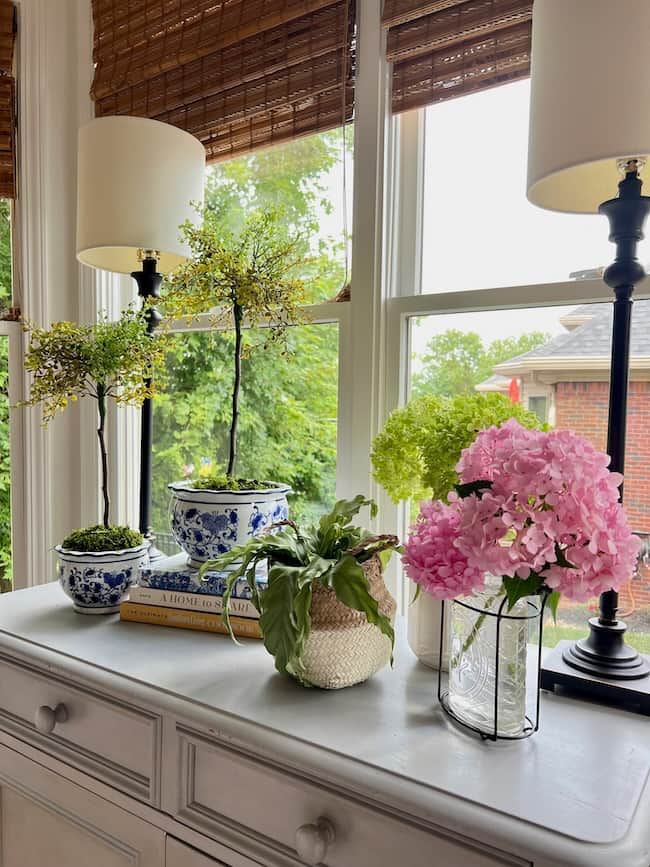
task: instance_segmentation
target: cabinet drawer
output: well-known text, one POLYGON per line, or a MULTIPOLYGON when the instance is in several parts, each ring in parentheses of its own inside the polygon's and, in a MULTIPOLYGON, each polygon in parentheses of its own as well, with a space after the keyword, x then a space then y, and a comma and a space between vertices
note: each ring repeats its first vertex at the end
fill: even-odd
POLYGON ((178 818, 216 837, 224 826, 254 835, 257 840, 306 864, 321 863, 327 867, 381 867, 385 865, 406 864, 410 867, 500 867, 530 864, 493 850, 484 851, 470 841, 463 841, 393 817, 389 812, 374 808, 303 779, 216 743, 191 730, 179 727, 177 731, 180 751, 178 818), (333 831, 333 841, 328 844, 321 862, 313 860, 317 836, 324 830, 317 825, 323 818, 333 831), (313 854, 298 858, 297 831, 300 827, 302 850, 313 854))
POLYGON ((223 862, 215 860, 206 856, 171 837, 167 837, 166 846, 166 856, 165 867, 228 867, 223 862))
POLYGON ((14 736, 35 746, 126 793, 157 806, 159 799, 159 761, 162 728, 160 718, 141 709, 5 658, 0 660, 0 728, 14 736), (64 710, 55 722, 48 710, 63 706, 64 710), (47 733, 48 716, 53 729, 47 733), (38 728, 36 722, 39 709, 40 713, 38 728))

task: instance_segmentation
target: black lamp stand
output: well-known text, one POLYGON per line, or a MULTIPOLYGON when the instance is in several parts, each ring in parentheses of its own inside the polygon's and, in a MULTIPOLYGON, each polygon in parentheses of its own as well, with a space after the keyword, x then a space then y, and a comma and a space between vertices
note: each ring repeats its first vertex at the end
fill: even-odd
MULTIPOLYGON (((165 556, 155 547, 155 539, 151 527, 151 496, 153 429, 153 405, 151 399, 145 399, 142 406, 141 415, 140 483, 139 502, 139 530, 149 542, 149 557, 152 562, 165 556)), ((138 285, 138 293, 146 310, 147 332, 152 335, 162 319, 154 303, 158 299, 162 276, 157 271, 157 259, 154 251, 145 250, 142 261, 142 270, 130 273, 138 285), (154 299, 153 304, 148 299, 154 299)))
MULTIPOLYGON (((641 195, 642 183, 638 175, 637 160, 626 163, 624 179, 619 183, 619 197, 604 202, 598 210, 609 219, 610 230, 609 240, 616 244, 616 261, 605 270, 603 278, 606 284, 614 290, 613 320, 607 449, 611 459, 610 469, 623 474, 624 469, 632 304, 633 288, 646 274, 637 257, 637 244, 643 237, 643 226, 650 209, 650 197, 641 195)), ((650 715, 650 661, 625 643, 626 623, 617 619, 618 594, 611 589, 600 596, 598 617, 589 619, 589 636, 576 642, 561 641, 543 665, 541 685, 543 689, 552 689, 558 685, 581 690, 604 700, 634 704, 642 712, 650 715)))

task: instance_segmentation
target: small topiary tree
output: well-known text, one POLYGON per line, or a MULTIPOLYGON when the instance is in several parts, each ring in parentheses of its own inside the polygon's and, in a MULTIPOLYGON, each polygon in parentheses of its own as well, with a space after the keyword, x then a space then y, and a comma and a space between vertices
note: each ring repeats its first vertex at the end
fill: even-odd
POLYGON ((254 211, 246 220, 240 232, 236 234, 226 230, 218 215, 206 208, 201 226, 184 225, 182 230, 193 256, 167 278, 161 309, 169 319, 187 317, 191 318, 211 310, 215 326, 223 323, 232 324, 235 336, 233 352, 234 379, 232 388, 228 459, 226 477, 196 481, 203 488, 247 488, 248 480, 235 480, 240 395, 242 376, 241 363, 243 354, 277 343, 285 349, 288 326, 306 321, 300 307, 305 299, 305 285, 296 275, 297 266, 301 260, 302 239, 284 223, 278 210, 254 211), (243 335, 244 326, 253 328, 264 323, 264 340, 257 346, 244 346, 243 335))
POLYGON ((91 397, 97 402, 98 422, 97 434, 101 453, 103 512, 103 527, 109 528, 108 459, 105 437, 105 427, 108 398, 119 404, 141 405, 144 399, 153 397, 164 362, 164 336, 148 334, 146 321, 142 312, 129 308, 114 322, 104 317, 93 325, 81 325, 66 321, 56 322, 48 329, 38 328, 32 323, 25 323, 25 330, 29 335, 29 344, 23 365, 32 375, 30 397, 23 405, 43 405, 43 421, 46 426, 57 412, 82 397, 91 397))
POLYGON ((457 482, 458 478, 455 468, 462 450, 471 445, 480 430, 503 423, 512 417, 529 429, 541 428, 536 415, 497 393, 452 396, 451 397, 425 396, 413 399, 403 408, 394 411, 389 417, 382 433, 375 438, 371 454, 375 478, 395 502, 410 498, 418 501, 429 497, 444 500, 457 482))

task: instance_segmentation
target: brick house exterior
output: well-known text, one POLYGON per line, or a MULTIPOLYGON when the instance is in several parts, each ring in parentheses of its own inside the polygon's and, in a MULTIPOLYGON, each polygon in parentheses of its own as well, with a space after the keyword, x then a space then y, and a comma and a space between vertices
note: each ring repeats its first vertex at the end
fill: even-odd
MULTIPOLYGON (((566 331, 533 350, 496 366, 492 376, 477 388, 481 391, 496 391, 507 394, 511 377, 518 378, 522 403, 554 426, 573 430, 588 438, 597 448, 605 450, 608 412, 608 388, 612 318, 612 304, 582 305, 560 320, 566 331)), ((650 301, 639 301, 634 304, 632 335, 631 369, 628 407, 625 479, 625 504, 633 530, 650 540, 650 301)), ((621 608, 650 606, 650 566, 642 566, 639 574, 621 594, 621 608)))

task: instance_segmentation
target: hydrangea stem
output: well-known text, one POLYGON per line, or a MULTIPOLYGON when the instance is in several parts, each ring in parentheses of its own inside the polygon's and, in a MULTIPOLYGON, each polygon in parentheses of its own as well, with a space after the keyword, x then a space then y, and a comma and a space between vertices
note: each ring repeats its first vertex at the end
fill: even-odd
POLYGON ((458 666, 464 654, 469 650, 476 638, 486 618, 488 611, 501 594, 500 593, 492 596, 487 599, 484 606, 484 610, 476 620, 469 634, 463 644, 459 653, 453 657, 450 663, 450 668, 454 668, 458 666))

